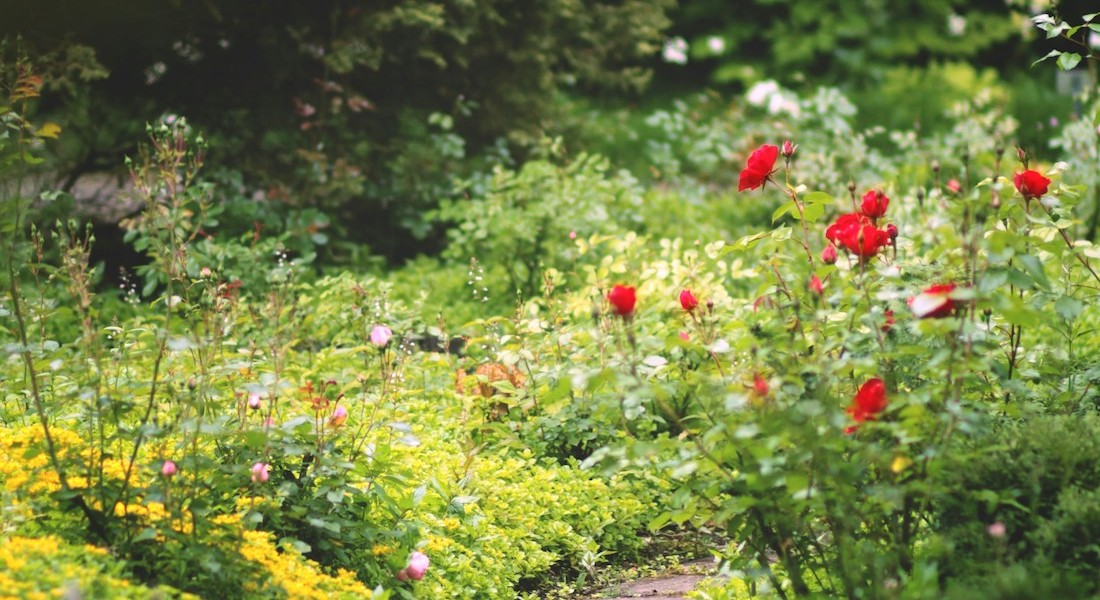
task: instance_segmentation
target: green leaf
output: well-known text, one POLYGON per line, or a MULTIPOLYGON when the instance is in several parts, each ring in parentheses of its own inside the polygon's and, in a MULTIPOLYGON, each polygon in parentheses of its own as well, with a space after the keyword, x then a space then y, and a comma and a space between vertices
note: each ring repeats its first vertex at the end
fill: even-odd
POLYGON ((825 214, 826 204, 822 203, 805 203, 803 210, 803 214, 804 218, 807 223, 813 223, 817 221, 825 214))
POLYGON ((1022 255, 1017 257, 1024 266, 1026 271, 1037 285, 1045 290, 1050 290, 1050 285, 1040 260, 1036 257, 1032 255, 1022 255))
POLYGON ((1056 311, 1067 321, 1072 321, 1083 311, 1083 304, 1079 301, 1069 296, 1062 295, 1056 302, 1054 306, 1056 311))
POLYGON ((1051 50, 1050 52, 1041 58, 1033 62, 1031 66, 1033 67, 1038 64, 1048 59, 1060 56, 1062 52, 1058 50, 1051 50))
POLYGON ((1096 13, 1092 13, 1088 14, 1082 16, 1084 22, 1089 23, 1096 17, 1100 14, 1100 12, 1096 13))
POLYGON ((796 207, 793 201, 788 201, 779 206, 772 214, 772 224, 776 222, 782 217, 790 213, 796 209, 796 207))
POLYGON ((647 528, 650 532, 654 532, 660 529, 671 520, 671 512, 667 511, 661 513, 649 521, 647 528))
POLYGON ((1081 56, 1076 53, 1063 53, 1058 59, 1057 63, 1060 68, 1065 71, 1071 70, 1079 64, 1081 60, 1081 56))

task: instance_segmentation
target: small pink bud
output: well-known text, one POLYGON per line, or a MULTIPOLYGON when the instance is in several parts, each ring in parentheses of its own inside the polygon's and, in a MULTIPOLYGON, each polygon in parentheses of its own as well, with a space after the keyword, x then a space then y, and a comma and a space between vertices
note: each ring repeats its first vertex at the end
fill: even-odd
POLYGON ((209 278, 212 274, 212 270, 208 267, 202 267, 200 271, 200 276, 204 278, 209 278))
POLYGON ((679 334, 679 338, 685 342, 689 342, 690 341, 690 337, 689 333, 685 331, 681 331, 679 334))
POLYGON ((1006 533, 1006 527, 1004 523, 1000 521, 998 521, 991 524, 987 527, 987 532, 990 537, 997 538, 1003 538, 1006 533))
POLYGON ((574 240, 577 238, 577 234, 575 230, 569 232, 569 238, 570 240, 574 240))
POLYGON ((895 240, 898 236, 899 232, 897 226, 891 223, 886 225, 886 231, 888 236, 891 240, 895 240))
POLYGON ((782 150, 781 152, 783 156, 789 159, 794 155, 797 150, 798 146, 790 140, 785 140, 782 145, 782 150))
POLYGON ((819 296, 823 295, 824 291, 823 283, 819 277, 816 274, 811 277, 810 284, 810 288, 813 293, 819 296))
POLYGON ((372 330, 369 337, 372 344, 377 347, 382 348, 386 346, 392 337, 392 330, 384 325, 377 325, 372 330))
POLYGON ((756 394, 761 397, 767 396, 770 390, 768 380, 759 373, 754 374, 753 389, 756 394))
POLYGON ((330 419, 330 424, 337 427, 343 425, 346 421, 348 417, 348 410, 342 405, 337 405, 330 419))
POLYGON ((961 191, 962 187, 960 182, 955 179, 949 179, 946 185, 949 191, 955 194, 957 194, 961 191))
POLYGON ((423 553, 415 550, 410 557, 408 565, 405 570, 409 578, 415 581, 422 580, 430 564, 429 558, 423 553))
POLYGON ((836 247, 832 244, 828 244, 822 252, 821 257, 822 260, 825 264, 832 265, 836 263, 838 257, 836 247))
POLYGON ((251 479, 253 483, 266 483, 269 479, 269 465, 262 462, 256 462, 251 468, 251 479))
POLYGON ((170 478, 177 474, 178 470, 177 464, 170 460, 165 460, 161 468, 161 473, 165 478, 170 478))
POLYGON ((249 395, 248 400, 248 405, 250 409, 257 410, 261 408, 262 405, 261 396, 257 393, 254 392, 249 395))

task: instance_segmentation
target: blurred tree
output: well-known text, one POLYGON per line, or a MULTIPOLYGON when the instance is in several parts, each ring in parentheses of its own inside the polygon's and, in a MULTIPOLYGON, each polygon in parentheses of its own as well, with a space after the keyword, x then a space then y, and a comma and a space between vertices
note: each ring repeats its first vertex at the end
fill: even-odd
POLYGON ((450 192, 450 179, 486 147, 496 147, 498 154, 523 153, 551 121, 557 90, 637 90, 649 80, 642 60, 656 51, 672 0, 370 0, 149 2, 134 0, 75 3, 64 0, 5 0, 0 34, 21 34, 29 46, 45 50, 69 42, 91 47, 111 76, 78 93, 55 96, 54 109, 72 135, 62 150, 59 167, 70 175, 121 163, 121 154, 140 139, 142 124, 168 113, 182 114, 211 138, 210 164, 236 169, 269 200, 339 211, 338 220, 389 255, 411 254, 409 236, 393 231, 396 224, 421 237, 429 232, 418 214, 450 192))

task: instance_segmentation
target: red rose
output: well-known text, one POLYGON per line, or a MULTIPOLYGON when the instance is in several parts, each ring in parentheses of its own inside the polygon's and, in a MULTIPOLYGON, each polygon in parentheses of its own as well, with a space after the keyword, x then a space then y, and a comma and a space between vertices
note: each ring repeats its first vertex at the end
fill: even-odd
POLYGON ((849 231, 856 230, 863 225, 870 224, 870 220, 859 213, 850 213, 839 216, 835 223, 829 226, 826 231, 825 236, 827 239, 835 244, 839 244, 842 237, 846 235, 849 231))
POLYGON ((956 307, 955 301, 949 295, 957 288, 954 283, 931 285, 920 294, 908 300, 908 304, 916 317, 921 318, 941 318, 951 316, 956 307))
POLYGON ((866 193, 863 197, 861 205, 861 211, 864 216, 872 219, 876 219, 885 215, 889 202, 889 198, 880 191, 872 190, 866 193))
POLYGON ((884 382, 879 378, 872 378, 862 385, 858 391, 847 411, 857 423, 875 419, 878 413, 882 412, 886 407, 887 403, 886 388, 884 382))
POLYGON ((825 235, 831 242, 844 246, 847 250, 863 259, 873 257, 881 247, 888 245, 890 240, 887 232, 877 228, 871 223, 871 219, 860 213, 848 213, 840 216, 835 223, 827 228, 825 235))
POLYGON ((779 148, 774 145, 763 145, 753 152, 748 159, 746 168, 740 174, 738 191, 753 190, 763 185, 770 175, 779 154, 779 148))
POLYGON ((1026 170, 1015 175, 1014 182, 1015 186, 1022 195, 1027 199, 1033 199, 1038 198, 1047 193, 1051 180, 1045 177, 1041 174, 1032 170, 1026 170))
POLYGON ((889 244, 889 237, 887 232, 869 224, 861 227, 846 230, 840 240, 848 251, 863 259, 875 256, 880 248, 889 244))
POLYGON ((685 289, 680 292, 679 299, 682 309, 688 312, 692 312, 697 307, 699 303, 697 299, 690 290, 685 289))
POLYGON ((885 230, 889 239, 894 241, 898 236, 899 232, 897 227, 892 223, 886 225, 885 230))
POLYGON ((608 294, 607 298, 612 307, 612 310, 618 315, 624 317, 628 317, 632 315, 634 311, 636 303, 636 297, 635 288, 631 286, 615 285, 608 294))

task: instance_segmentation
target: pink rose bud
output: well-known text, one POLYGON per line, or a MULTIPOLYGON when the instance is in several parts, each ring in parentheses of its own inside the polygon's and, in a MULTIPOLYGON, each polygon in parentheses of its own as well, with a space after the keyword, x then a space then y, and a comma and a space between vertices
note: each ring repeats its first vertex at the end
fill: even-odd
POLYGON ((369 337, 372 344, 377 347, 382 348, 386 346, 392 337, 392 330, 384 325, 377 325, 372 330, 369 337))
POLYGON ((569 232, 569 238, 570 240, 574 240, 577 238, 577 234, 575 230, 569 232))
POLYGON ((1003 522, 998 521, 991 524, 987 527, 987 532, 991 537, 996 538, 1001 538, 1005 536, 1006 532, 1006 528, 1003 522))
POLYGON ((262 404, 260 395, 254 392, 249 395, 248 400, 248 405, 250 409, 257 410, 261 408, 262 404))
POLYGON ((797 150, 798 146, 790 140, 785 140, 783 143, 781 152, 783 156, 789 159, 794 155, 797 150))
POLYGON ((958 194, 962 188, 961 184, 958 180, 954 179, 950 179, 946 184, 949 191, 955 194, 958 194))
POLYGON ((421 580, 425 575, 430 563, 429 559, 423 552, 415 551, 410 555, 409 563, 405 570, 409 578, 415 581, 421 580))
POLYGON ((684 341, 684 342, 688 342, 690 341, 690 337, 689 333, 685 331, 681 331, 679 334, 680 339, 684 341))
POLYGON ((348 417, 348 410, 342 405, 337 405, 330 419, 330 424, 337 427, 343 425, 346 421, 348 417))
POLYGON ((164 477, 169 478, 177 474, 178 470, 177 464, 170 460, 166 460, 162 465, 161 469, 161 473, 164 477))
POLYGON ((819 277, 815 273, 812 277, 810 281, 810 288, 813 293, 819 296, 823 295, 824 291, 823 283, 819 277))
POLYGON ((251 479, 253 483, 266 483, 269 479, 269 465, 262 462, 256 462, 251 468, 251 479))
POLYGON ((827 245, 822 252, 821 257, 822 261, 826 264, 831 265, 836 263, 838 257, 836 247, 832 244, 827 245))
POLYGON ((886 232, 889 238, 893 240, 897 238, 899 233, 898 229, 895 225, 891 223, 886 226, 886 232))
POLYGON ((202 267, 200 271, 200 276, 204 278, 207 278, 211 276, 212 272, 210 268, 208 267, 202 267))
POLYGON ((767 396, 770 390, 770 386, 767 379, 759 373, 754 374, 753 389, 756 394, 761 397, 767 396))

